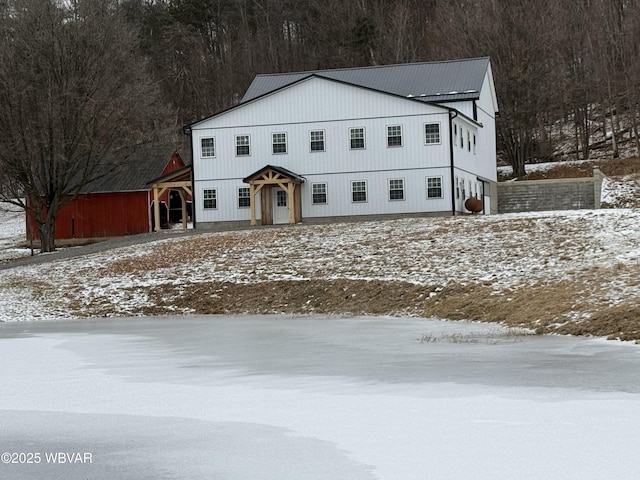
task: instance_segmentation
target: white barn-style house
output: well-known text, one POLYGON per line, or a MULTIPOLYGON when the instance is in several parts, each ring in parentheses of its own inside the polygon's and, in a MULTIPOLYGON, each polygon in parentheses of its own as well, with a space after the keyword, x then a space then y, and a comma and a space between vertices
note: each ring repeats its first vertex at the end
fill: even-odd
POLYGON ((417 215, 453 215, 466 213, 465 200, 472 196, 483 200, 482 213, 495 212, 496 152, 495 119, 498 107, 489 57, 462 60, 262 75, 257 76, 238 105, 184 127, 192 142, 194 212, 198 227, 213 227, 224 222, 263 224, 318 222, 349 217, 417 215))

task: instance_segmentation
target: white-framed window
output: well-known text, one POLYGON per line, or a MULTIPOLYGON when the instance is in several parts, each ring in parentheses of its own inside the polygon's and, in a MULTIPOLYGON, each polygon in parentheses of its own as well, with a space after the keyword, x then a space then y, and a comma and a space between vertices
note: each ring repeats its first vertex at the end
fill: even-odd
POLYGON ((464 140, 463 131, 461 127, 460 130, 460 148, 463 149, 464 149, 464 140))
POLYGON ((321 152, 325 151, 325 130, 311 130, 310 133, 310 152, 321 152))
POLYGON ((425 144, 429 145, 432 144, 438 144, 441 142, 440 131, 440 123, 424 123, 425 140, 425 144))
POLYGON ((389 179, 388 183, 389 201, 405 200, 404 179, 400 178, 395 179, 389 179))
POLYGON ((327 204, 327 183, 312 183, 312 204, 316 205, 327 204))
POLYGON ((352 202, 356 203, 367 202, 367 182, 364 180, 360 180, 351 182, 352 202))
POLYGON ((276 190, 276 206, 279 207, 287 207, 288 205, 288 194, 286 191, 282 190, 276 190))
POLYGON ((471 152, 471 135, 470 131, 467 130, 467 146, 468 152, 471 152))
POLYGON ((350 150, 365 149, 365 131, 364 127, 355 127, 349 128, 350 146, 350 150))
POLYGON ((235 135, 236 151, 236 156, 250 156, 250 135, 235 135))
POLYGON ((250 206, 250 187, 238 187, 238 208, 249 208, 250 206))
POLYGON ((443 198, 442 177, 439 176, 435 177, 426 177, 427 198, 443 198))
POLYGON ((460 185, 458 177, 456 175, 455 179, 456 187, 456 199, 460 199, 460 185))
POLYGON ((403 145, 402 130, 402 125, 388 125, 387 128, 387 147, 400 147, 403 145))
POLYGON ((217 189, 203 189, 203 209, 217 209, 217 189))
POLYGON ((476 134, 473 134, 473 153, 475 156, 476 152, 476 144, 477 146, 476 134))
POLYGON ((280 132, 278 133, 272 133, 272 154, 287 154, 287 136, 286 132, 280 132))
POLYGON ((454 123, 454 145, 457 146, 458 142, 458 125, 454 123))
POLYGON ((207 137, 205 138, 201 138, 201 158, 208 158, 215 157, 215 137, 207 137))

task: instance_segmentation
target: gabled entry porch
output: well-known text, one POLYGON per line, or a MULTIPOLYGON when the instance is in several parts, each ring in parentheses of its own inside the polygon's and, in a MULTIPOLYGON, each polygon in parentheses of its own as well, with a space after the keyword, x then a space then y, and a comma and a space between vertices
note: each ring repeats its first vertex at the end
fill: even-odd
MULTIPOLYGON (((163 194, 168 190, 174 191, 178 193, 180 198, 180 205, 182 223, 183 229, 186 229, 189 215, 187 209, 187 202, 192 196, 192 183, 191 179, 192 173, 192 167, 188 165, 149 182, 152 186, 153 194, 153 217, 152 222, 154 231, 158 231, 161 229, 160 206, 160 200, 163 194)), ((168 204, 167 208, 171 207, 168 204)))
POLYGON ((268 165, 242 180, 250 186, 250 211, 251 225, 256 225, 256 195, 260 192, 261 216, 261 225, 269 225, 283 223, 295 224, 302 221, 301 184, 305 182, 305 178, 281 167, 268 165))

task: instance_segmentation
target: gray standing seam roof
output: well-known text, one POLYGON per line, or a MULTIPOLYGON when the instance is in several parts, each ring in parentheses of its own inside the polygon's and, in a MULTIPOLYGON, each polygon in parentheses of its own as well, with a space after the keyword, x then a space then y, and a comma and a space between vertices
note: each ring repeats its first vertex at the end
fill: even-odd
POLYGON ((164 168, 170 160, 175 148, 170 145, 151 145, 139 148, 132 151, 113 154, 97 167, 100 177, 83 188, 81 193, 100 193, 150 190, 149 180, 160 176, 164 168))
POLYGON ((445 102, 478 99, 489 64, 489 57, 438 62, 417 63, 354 68, 350 68, 261 75, 256 76, 241 101, 246 102, 293 83, 314 74, 347 83, 406 97, 410 97, 427 102, 445 102))

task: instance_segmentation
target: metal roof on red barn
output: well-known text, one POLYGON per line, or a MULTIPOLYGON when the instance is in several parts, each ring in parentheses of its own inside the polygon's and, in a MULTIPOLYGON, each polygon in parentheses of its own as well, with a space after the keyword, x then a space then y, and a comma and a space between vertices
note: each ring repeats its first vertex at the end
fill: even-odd
POLYGON ((149 191, 149 182, 154 179, 185 166, 184 162, 174 147, 165 145, 142 146, 133 150, 125 151, 113 155, 100 166, 101 177, 83 188, 81 193, 103 193, 112 192, 149 191))

